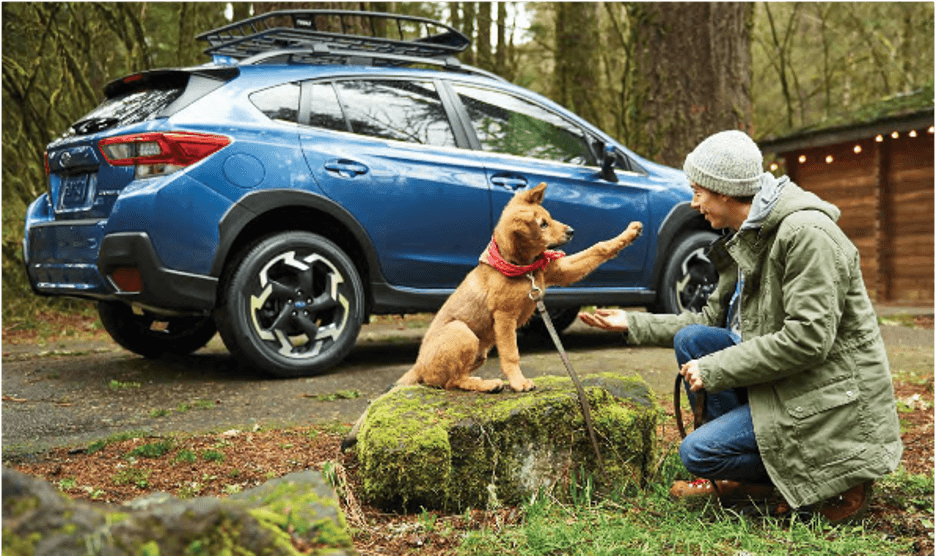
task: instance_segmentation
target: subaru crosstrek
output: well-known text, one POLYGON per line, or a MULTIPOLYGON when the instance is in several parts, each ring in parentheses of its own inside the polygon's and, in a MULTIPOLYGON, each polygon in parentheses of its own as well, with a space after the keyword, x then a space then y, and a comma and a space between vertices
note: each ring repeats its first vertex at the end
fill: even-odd
POLYGON ((698 310, 717 280, 703 250, 716 235, 690 206, 691 193, 684 173, 646 160, 572 113, 545 98, 457 60, 470 41, 452 27, 422 18, 365 12, 283 11, 258 16, 202 34, 213 62, 198 67, 144 71, 107 84, 104 102, 46 147, 48 190, 30 205, 25 222, 24 256, 29 280, 37 294, 95 299, 103 326, 119 345, 146 357, 190 353, 204 346, 218 330, 230 353, 248 365, 282 377, 316 374, 343 361, 370 315, 435 311, 478 260, 503 206, 517 190, 547 182, 545 205, 556 218, 577 228, 570 252, 617 235, 629 221, 642 221, 646 233, 618 256, 572 287, 550 289, 546 301, 559 329, 569 325, 582 305, 643 305, 662 311, 698 310))

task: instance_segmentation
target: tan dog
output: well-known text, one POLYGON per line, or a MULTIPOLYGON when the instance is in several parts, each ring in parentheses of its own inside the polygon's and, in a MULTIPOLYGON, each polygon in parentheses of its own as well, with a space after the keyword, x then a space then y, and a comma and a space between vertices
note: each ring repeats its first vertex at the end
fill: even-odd
MULTIPOLYGON (((535 188, 517 193, 506 206, 495 229, 492 242, 481 258, 481 263, 470 272, 434 317, 422 341, 415 365, 395 383, 395 387, 420 384, 449 389, 495 392, 503 389, 504 383, 499 379, 485 380, 470 375, 483 365, 491 348, 496 345, 502 370, 513 390, 519 392, 534 389, 534 383, 523 376, 520 369, 516 330, 530 319, 536 307, 530 295, 533 284, 543 290, 552 285, 569 285, 582 279, 601 264, 614 257, 641 234, 643 227, 640 222, 631 222, 627 229, 615 238, 598 243, 576 254, 565 256, 546 250, 567 243, 573 235, 572 228, 553 219, 541 205, 547 184, 541 183, 535 188)), ((343 450, 353 445, 365 412, 341 445, 343 450)))

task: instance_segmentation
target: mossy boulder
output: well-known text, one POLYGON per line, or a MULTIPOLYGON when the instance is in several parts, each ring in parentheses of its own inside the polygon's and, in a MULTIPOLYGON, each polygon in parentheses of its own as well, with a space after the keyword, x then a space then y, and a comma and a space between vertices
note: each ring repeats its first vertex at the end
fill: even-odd
POLYGON ((359 433, 357 448, 363 499, 386 510, 441 509, 451 511, 519 503, 543 489, 550 490, 561 500, 568 497, 573 483, 589 476, 599 488, 611 488, 630 482, 641 484, 647 475, 656 443, 658 408, 645 382, 640 377, 625 377, 608 373, 588 376, 582 379, 606 473, 600 473, 575 388, 569 377, 537 377, 534 392, 487 394, 441 390, 418 386, 395 389, 373 402, 359 433))
POLYGON ((355 553, 334 493, 319 473, 311 471, 292 474, 226 499, 207 497, 185 500, 161 493, 118 506, 75 501, 60 493, 50 483, 3 467, 3 556, 131 555, 147 556, 193 554, 211 555, 349 555, 355 553), (300 552, 296 546, 313 552, 300 552))

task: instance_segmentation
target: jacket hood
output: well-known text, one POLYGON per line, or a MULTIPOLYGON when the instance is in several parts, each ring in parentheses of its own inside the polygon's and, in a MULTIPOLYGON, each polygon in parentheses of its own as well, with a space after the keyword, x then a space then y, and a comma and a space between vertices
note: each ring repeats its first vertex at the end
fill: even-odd
POLYGON ((836 206, 823 200, 813 193, 802 189, 786 176, 775 178, 771 173, 764 173, 761 177, 761 189, 754 197, 748 217, 742 225, 739 231, 751 228, 760 228, 767 233, 774 228, 786 217, 792 213, 804 210, 815 210, 825 213, 832 221, 837 221, 841 212, 836 206))

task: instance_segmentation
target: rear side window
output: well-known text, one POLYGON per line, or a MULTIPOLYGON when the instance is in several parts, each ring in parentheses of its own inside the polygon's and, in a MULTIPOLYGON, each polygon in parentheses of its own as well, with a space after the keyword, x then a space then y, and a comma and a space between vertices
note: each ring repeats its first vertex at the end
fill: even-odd
POLYGON ((526 100, 502 92, 459 84, 453 85, 468 113, 474 130, 482 147, 486 151, 580 165, 594 164, 582 132, 576 127, 558 115, 526 100))
POLYGON ((298 113, 300 93, 300 85, 296 83, 288 83, 255 92, 250 95, 250 101, 262 112, 271 119, 295 123, 299 121, 298 113))
MULTIPOLYGON (((334 91, 337 95, 344 115, 353 133, 379 138, 440 147, 456 147, 454 133, 434 84, 428 81, 378 80, 343 80, 334 82, 334 91)), ((346 124, 341 120, 328 90, 323 86, 315 91, 311 117, 313 124, 331 128, 347 130, 346 124)))

